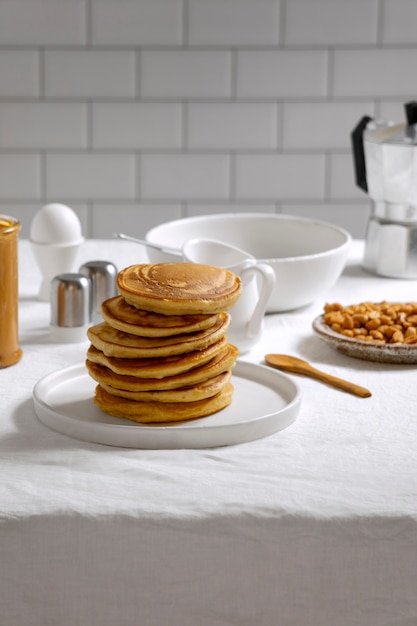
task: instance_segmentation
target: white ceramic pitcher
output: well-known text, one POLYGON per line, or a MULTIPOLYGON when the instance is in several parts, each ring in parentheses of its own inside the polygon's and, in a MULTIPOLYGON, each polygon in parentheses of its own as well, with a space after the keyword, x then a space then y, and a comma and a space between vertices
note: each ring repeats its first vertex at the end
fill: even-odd
POLYGON ((241 353, 248 352, 262 337, 264 316, 275 282, 275 273, 268 264, 258 263, 255 257, 238 248, 217 240, 200 238, 188 240, 182 247, 182 252, 184 261, 218 266, 229 270, 241 278, 243 290, 241 297, 231 310, 231 323, 228 333, 228 340, 238 348, 241 353))

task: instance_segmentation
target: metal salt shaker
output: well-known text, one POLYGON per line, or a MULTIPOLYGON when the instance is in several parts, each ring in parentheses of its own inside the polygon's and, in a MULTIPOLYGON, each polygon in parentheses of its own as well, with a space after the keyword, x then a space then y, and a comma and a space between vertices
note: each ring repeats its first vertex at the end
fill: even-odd
POLYGON ((92 315, 91 306, 91 281, 86 277, 79 273, 64 273, 54 277, 51 282, 51 293, 50 297, 51 307, 50 333, 53 340, 60 343, 73 343, 87 341, 87 330, 91 324, 92 315))
POLYGON ((102 322, 101 307, 102 302, 117 295, 117 287, 116 283, 117 273, 117 268, 113 263, 103 260, 94 260, 85 263, 80 267, 79 272, 91 281, 91 292, 92 322, 95 324, 102 322))

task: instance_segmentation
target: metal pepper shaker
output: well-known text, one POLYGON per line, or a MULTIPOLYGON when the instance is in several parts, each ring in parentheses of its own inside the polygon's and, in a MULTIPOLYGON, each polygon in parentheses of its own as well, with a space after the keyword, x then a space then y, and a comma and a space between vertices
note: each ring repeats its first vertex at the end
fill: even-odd
POLYGON ((92 322, 95 324, 102 322, 103 320, 101 313, 101 305, 103 301, 117 295, 117 287, 116 283, 117 273, 117 268, 112 262, 104 260, 94 260, 85 263, 79 268, 79 272, 91 281, 91 294, 92 322))
POLYGON ((91 284, 88 278, 78 273, 64 273, 56 276, 52 279, 51 286, 51 312, 50 331, 52 339, 57 342, 66 343, 87 341, 87 330, 91 323, 91 284))

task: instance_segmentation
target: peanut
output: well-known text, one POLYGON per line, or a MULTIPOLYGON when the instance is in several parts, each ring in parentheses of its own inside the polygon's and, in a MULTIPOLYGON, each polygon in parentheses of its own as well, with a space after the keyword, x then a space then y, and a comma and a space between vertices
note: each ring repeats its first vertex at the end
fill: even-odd
POLYGON ((324 307, 324 322, 339 333, 359 340, 381 344, 382 343, 391 344, 396 343, 417 344, 417 303, 413 302, 403 303, 390 303, 386 301, 378 303, 365 302, 357 304, 353 304, 346 307, 339 303, 326 303, 324 307))

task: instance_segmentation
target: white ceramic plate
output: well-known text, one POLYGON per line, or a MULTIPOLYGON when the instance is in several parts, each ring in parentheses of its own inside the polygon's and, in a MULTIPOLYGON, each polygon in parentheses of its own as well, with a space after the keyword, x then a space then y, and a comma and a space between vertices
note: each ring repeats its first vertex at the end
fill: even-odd
POLYGON ((324 316, 320 315, 313 320, 313 328, 319 337, 334 348, 347 355, 359 359, 378 362, 404 364, 417 364, 417 344, 378 344, 347 337, 333 330, 329 325, 324 322, 324 316))
POLYGON ((35 385, 33 395, 36 415, 43 424, 53 430, 80 440, 121 447, 153 449, 205 448, 238 444, 267 436, 286 428, 296 420, 301 401, 301 393, 296 383, 284 374, 265 366, 243 362, 237 362, 231 379, 235 389, 231 405, 211 416, 175 425, 144 425, 123 419, 114 418, 103 413, 92 401, 96 384, 90 377, 84 365, 73 366, 47 375, 35 385))

